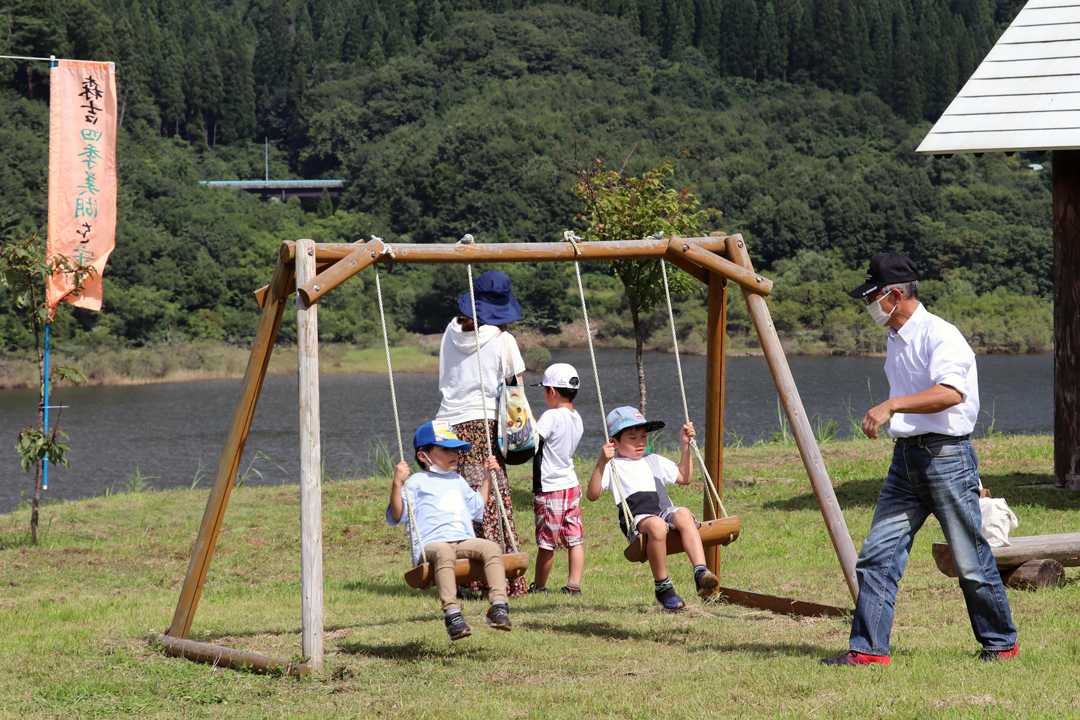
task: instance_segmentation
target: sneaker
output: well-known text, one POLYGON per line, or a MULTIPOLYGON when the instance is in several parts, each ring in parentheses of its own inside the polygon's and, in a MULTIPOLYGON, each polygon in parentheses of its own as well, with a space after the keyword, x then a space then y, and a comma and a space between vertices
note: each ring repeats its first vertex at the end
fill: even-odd
POLYGON ((1002 651, 983 649, 978 658, 983 661, 993 662, 994 661, 1011 659, 1017 656, 1019 652, 1019 645, 1018 643, 1011 649, 1002 651))
POLYGON ((460 612, 456 612, 444 618, 446 628, 451 640, 455 641, 471 635, 471 629, 467 624, 460 612))
POLYGON ((572 588, 568 586, 565 586, 560 589, 561 594, 572 596, 582 596, 582 591, 578 588, 572 588))
POLYGON ((719 585, 719 581, 716 575, 707 569, 695 576, 695 582, 698 596, 702 598, 708 598, 715 594, 716 590, 719 585))
POLYGON ((890 665, 890 656, 886 655, 870 655, 851 650, 844 654, 835 658, 826 658, 821 660, 821 664, 829 666, 852 666, 878 664, 886 666, 890 665))
POLYGON ((685 602, 676 592, 672 584, 667 584, 660 589, 655 591, 655 596, 657 600, 665 610, 674 612, 680 610, 685 606, 685 602))
POLYGON ((534 583, 530 583, 527 594, 550 594, 550 592, 546 586, 547 585, 542 585, 538 586, 534 583))
POLYGON ((511 631, 512 629, 508 611, 508 606, 502 603, 491 604, 491 606, 485 617, 486 623, 494 629, 507 631, 511 631))

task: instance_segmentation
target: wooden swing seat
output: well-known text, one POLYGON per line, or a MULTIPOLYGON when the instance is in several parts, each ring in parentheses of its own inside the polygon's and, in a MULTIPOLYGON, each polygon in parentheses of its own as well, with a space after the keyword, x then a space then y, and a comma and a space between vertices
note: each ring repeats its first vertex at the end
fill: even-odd
MULTIPOLYGON (((703 547, 711 547, 719 545, 727 545, 737 539, 740 533, 740 522, 738 516, 731 516, 724 518, 711 520, 702 522, 699 531, 703 547)), ((645 562, 647 558, 647 549, 648 537, 644 535, 637 535, 628 545, 624 551, 624 557, 631 562, 645 562)), ((666 537, 667 555, 679 554, 685 552, 680 531, 669 531, 666 537)))
MULTIPOLYGON (((466 558, 459 558, 456 563, 455 573, 458 584, 487 581, 483 566, 479 561, 466 558)), ((405 573, 405 580, 408 586, 414 589, 424 589, 434 584, 434 574, 429 563, 423 563, 413 568, 405 573)), ((522 552, 505 554, 502 557, 507 580, 515 579, 525 574, 528 568, 528 555, 522 552)))

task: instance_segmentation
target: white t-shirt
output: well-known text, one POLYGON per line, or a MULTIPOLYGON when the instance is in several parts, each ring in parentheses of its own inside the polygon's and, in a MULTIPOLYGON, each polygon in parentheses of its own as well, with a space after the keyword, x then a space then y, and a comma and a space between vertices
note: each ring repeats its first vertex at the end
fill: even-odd
POLYGON ((576 411, 564 407, 546 410, 536 424, 536 430, 541 439, 533 461, 533 493, 549 492, 569 489, 580 485, 574 466, 574 454, 583 433, 582 419, 576 411))
POLYGON ((672 504, 663 486, 675 484, 679 475, 678 465, 671 460, 655 454, 649 454, 638 460, 616 457, 606 465, 601 480, 601 490, 611 490, 617 506, 621 509, 621 497, 625 496, 633 516, 644 514, 657 515, 662 508, 672 504), (612 465, 616 466, 620 487, 616 491, 612 486, 612 465))
POLYGON ((909 437, 929 433, 960 436, 972 433, 980 410, 976 356, 956 326, 927 311, 921 303, 898 332, 890 328, 888 334, 888 348, 885 370, 890 386, 890 398, 914 394, 941 384, 950 386, 962 394, 962 403, 936 413, 895 413, 889 423, 889 433, 895 437, 909 437))
POLYGON ((476 355, 476 339, 473 331, 463 331, 456 318, 448 326, 442 338, 440 349, 439 377, 441 404, 435 419, 445 421, 452 425, 485 418, 485 399, 487 420, 496 420, 496 395, 500 381, 525 372, 525 365, 514 337, 495 326, 484 325, 479 328, 480 357, 484 370, 484 399, 481 398, 479 370, 476 355))

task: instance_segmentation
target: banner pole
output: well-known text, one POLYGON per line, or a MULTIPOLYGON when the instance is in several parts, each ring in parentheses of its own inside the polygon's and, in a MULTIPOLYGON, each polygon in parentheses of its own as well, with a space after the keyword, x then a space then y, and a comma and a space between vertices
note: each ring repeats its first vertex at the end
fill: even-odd
MULTIPOLYGON (((49 435, 49 384, 50 336, 50 324, 46 322, 45 327, 44 358, 44 378, 43 387, 44 421, 44 431, 47 439, 49 435)), ((48 490, 48 457, 43 458, 43 481, 42 490, 48 490)))
MULTIPOLYGON (((50 354, 50 324, 46 321, 45 328, 44 355, 44 380, 43 384, 44 426, 43 428, 47 439, 49 436, 49 384, 50 370, 49 366, 50 354)), ((43 459, 43 479, 42 490, 48 490, 48 457, 43 459)), ((57 63, 55 55, 51 55, 49 59, 50 64, 50 68, 56 67, 57 63)))

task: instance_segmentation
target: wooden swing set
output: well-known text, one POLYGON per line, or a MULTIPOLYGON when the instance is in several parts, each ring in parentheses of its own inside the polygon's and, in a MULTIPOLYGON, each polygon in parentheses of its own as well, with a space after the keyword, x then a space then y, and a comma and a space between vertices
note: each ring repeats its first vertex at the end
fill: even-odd
MULTIPOLYGON (((378 239, 354 243, 317 243, 306 239, 282 244, 270 284, 254 292, 263 310, 231 423, 172 622, 156 641, 167 654, 222 666, 298 676, 323 669, 322 534, 317 303, 320 298, 373 263, 454 263, 563 262, 650 259, 666 260, 708 287, 705 454, 697 453, 706 481, 701 534, 709 569, 719 576, 720 546, 734 540, 740 529, 738 518, 724 517, 722 506, 723 407, 728 280, 737 284, 744 296, 853 601, 857 601, 856 553, 764 299, 773 283, 755 272, 741 236, 713 233, 706 238, 653 237, 634 241, 578 242, 571 236, 563 243, 443 244, 387 244, 378 239), (300 443, 302 652, 306 661, 293 662, 188 639, 288 297, 296 292, 300 443)), ((784 614, 840 616, 850 612, 842 608, 722 587, 718 591, 729 602, 784 614)), ((432 574, 426 564, 418 563, 405 577, 411 587, 430 585, 432 574)), ((503 556, 508 576, 515 577, 525 572, 528 559, 518 552, 503 556)), ((647 538, 638 536, 623 553, 629 561, 645 560, 647 538)), ((679 533, 668 533, 667 554, 683 552, 679 533)), ((470 573, 469 561, 461 560, 458 567, 459 579, 470 573)))

